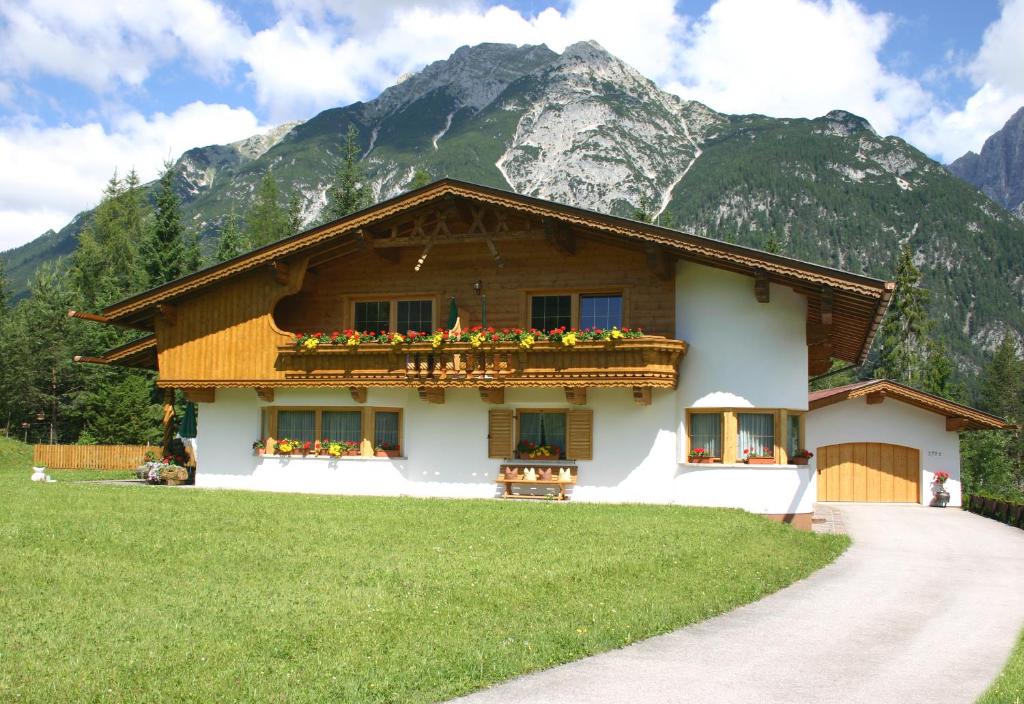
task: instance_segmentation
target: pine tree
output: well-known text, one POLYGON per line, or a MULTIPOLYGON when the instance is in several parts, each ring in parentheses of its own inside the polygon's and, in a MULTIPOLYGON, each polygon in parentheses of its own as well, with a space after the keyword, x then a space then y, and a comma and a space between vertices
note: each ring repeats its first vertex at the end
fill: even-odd
POLYGON ((635 206, 632 218, 637 221, 647 223, 651 223, 654 216, 654 203, 648 194, 642 194, 639 199, 638 204, 635 206))
POLYGON ((146 258, 146 267, 149 277, 149 286, 156 286, 179 278, 186 273, 184 233, 180 215, 180 201, 174 189, 175 170, 170 162, 166 162, 159 179, 155 201, 153 223, 145 252, 146 258))
POLYGON ((226 217, 219 236, 215 258, 217 262, 226 261, 249 251, 250 247, 248 240, 239 227, 238 218, 233 208, 226 217))
POLYGON ((195 230, 189 228, 183 236, 183 240, 182 275, 186 275, 199 270, 203 265, 203 260, 199 238, 195 230))
POLYGON ((1024 364, 1018 358, 1011 335, 1007 333, 995 351, 990 362, 982 371, 978 402, 980 408, 994 415, 1008 419, 1019 420, 1024 416, 1024 364))
POLYGON ((962 385, 955 380, 955 367, 949 356, 946 345, 941 341, 929 336, 926 346, 927 352, 922 373, 921 390, 940 397, 960 402, 965 396, 965 391, 962 385))
POLYGON ((7 274, 7 263, 5 259, 0 258, 0 318, 4 318, 8 311, 10 300, 10 293, 9 282, 7 274))
POLYGON ((290 234, 296 234, 303 231, 302 197, 298 190, 294 190, 289 199, 287 212, 290 234))
POLYGON ((777 254, 782 252, 782 246, 780 241, 775 234, 774 231, 770 231, 767 236, 764 246, 764 252, 777 254))
POLYGON ((359 133, 355 126, 350 124, 346 132, 341 163, 335 174, 334 179, 327 191, 327 205, 322 214, 322 222, 328 222, 342 218, 369 205, 369 188, 366 182, 365 170, 360 162, 360 148, 358 142, 359 133))
POLYGON ((874 373, 875 378, 886 378, 915 387, 920 385, 924 360, 925 338, 930 328, 926 308, 929 294, 918 286, 921 276, 913 261, 909 247, 903 246, 900 253, 893 296, 879 335, 880 346, 878 363, 874 373))
POLYGON ((290 226, 287 212, 281 206, 279 202, 279 189, 271 171, 267 171, 257 189, 255 200, 246 219, 248 236, 254 249, 276 242, 289 235, 290 226))

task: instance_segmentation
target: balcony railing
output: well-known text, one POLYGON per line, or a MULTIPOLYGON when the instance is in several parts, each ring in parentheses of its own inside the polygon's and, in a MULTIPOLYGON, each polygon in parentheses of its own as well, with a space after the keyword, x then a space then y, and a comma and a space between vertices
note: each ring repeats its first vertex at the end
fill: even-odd
POLYGON ((581 342, 569 348, 552 342, 539 342, 527 350, 514 343, 486 344, 475 348, 469 343, 447 343, 435 349, 428 343, 406 344, 394 347, 375 343, 365 343, 356 347, 322 345, 314 350, 298 350, 293 346, 279 346, 277 366, 287 379, 318 380, 342 386, 367 387, 393 386, 438 387, 616 387, 675 388, 678 380, 678 365, 687 348, 684 341, 654 336, 608 341, 581 342))

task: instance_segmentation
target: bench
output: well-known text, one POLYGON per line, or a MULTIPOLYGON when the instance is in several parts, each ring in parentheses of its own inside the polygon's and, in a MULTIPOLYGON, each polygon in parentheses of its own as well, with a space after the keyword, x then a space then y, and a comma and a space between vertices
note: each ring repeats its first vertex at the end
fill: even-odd
POLYGON ((504 485, 503 499, 550 499, 552 495, 546 493, 542 494, 530 494, 516 493, 512 490, 514 485, 529 486, 537 486, 557 488, 558 492, 554 499, 561 501, 567 500, 565 490, 568 485, 575 484, 577 480, 577 466, 568 464, 534 464, 527 461, 521 463, 500 465, 499 474, 495 482, 504 485), (552 469, 552 479, 525 479, 523 473, 527 467, 532 467, 539 472, 543 469, 552 469), (568 480, 558 479, 559 470, 568 469, 571 475, 568 480), (505 472, 508 468, 516 469, 516 474, 514 478, 505 472))

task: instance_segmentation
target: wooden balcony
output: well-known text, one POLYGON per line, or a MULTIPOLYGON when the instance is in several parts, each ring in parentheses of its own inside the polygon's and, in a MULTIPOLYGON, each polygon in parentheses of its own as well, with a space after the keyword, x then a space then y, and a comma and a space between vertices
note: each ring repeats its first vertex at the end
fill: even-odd
POLYGON ((502 389, 508 387, 560 387, 580 389, 585 395, 585 388, 626 387, 642 390, 675 388, 678 381, 678 365, 687 348, 684 341, 652 336, 608 342, 581 342, 572 347, 550 342, 539 342, 529 349, 521 349, 517 343, 486 344, 474 349, 470 343, 448 343, 434 350, 429 343, 408 344, 395 347, 371 343, 352 348, 323 345, 312 351, 300 351, 291 346, 279 346, 277 367, 288 380, 321 381, 325 386, 372 387, 414 387, 422 390, 456 388, 502 389))

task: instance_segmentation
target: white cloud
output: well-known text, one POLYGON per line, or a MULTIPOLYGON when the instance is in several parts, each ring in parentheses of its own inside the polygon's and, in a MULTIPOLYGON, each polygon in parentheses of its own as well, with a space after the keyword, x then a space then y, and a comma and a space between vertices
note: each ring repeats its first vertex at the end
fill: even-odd
POLYGON ((224 79, 232 62, 238 59, 248 31, 222 7, 211 0, 167 0, 157 3, 137 2, 130 0, 90 0, 86 2, 69 2, 65 0, 13 0, 0 5, 0 70, 9 75, 29 76, 37 72, 73 80, 98 91, 110 90, 121 85, 140 86, 146 79, 155 65, 183 54, 190 59, 198 73, 224 79))
POLYGON ((95 205, 105 184, 116 168, 122 175, 133 166, 144 181, 154 179, 166 158, 176 158, 182 151, 195 146, 231 142, 254 134, 265 128, 249 110, 218 104, 196 102, 184 106, 170 114, 158 113, 148 116, 133 112, 117 116, 109 129, 97 123, 74 126, 41 127, 29 121, 0 129, 0 162, 6 166, 0 172, 0 251, 19 245, 37 236, 47 229, 63 227, 77 212, 95 205))

